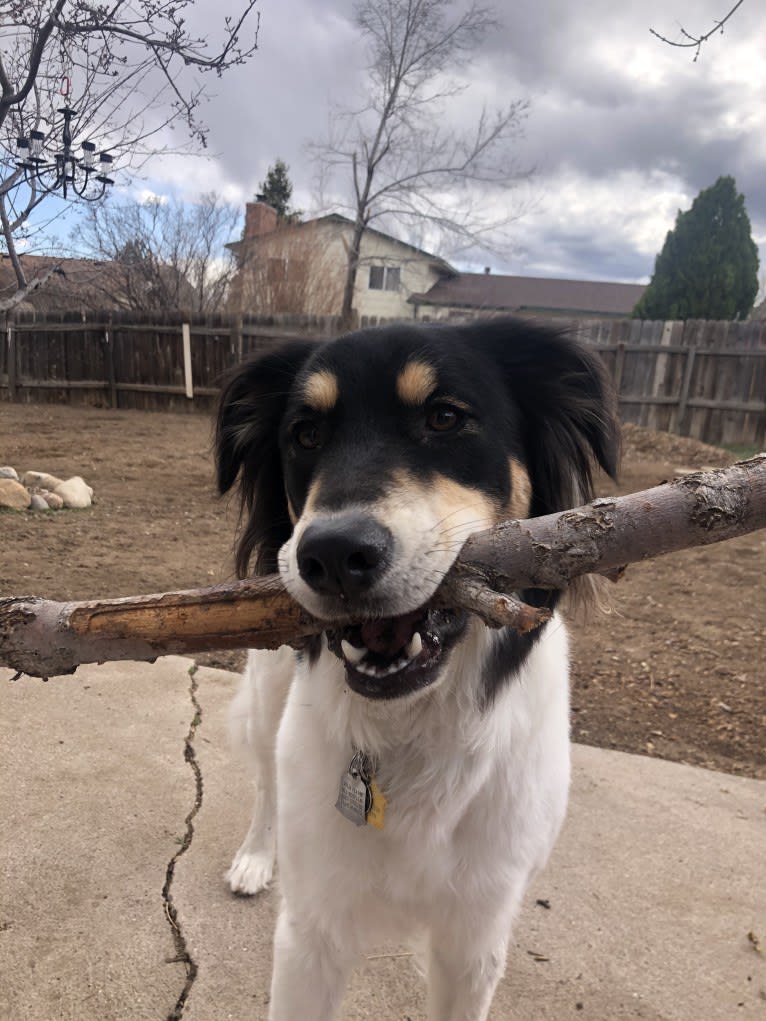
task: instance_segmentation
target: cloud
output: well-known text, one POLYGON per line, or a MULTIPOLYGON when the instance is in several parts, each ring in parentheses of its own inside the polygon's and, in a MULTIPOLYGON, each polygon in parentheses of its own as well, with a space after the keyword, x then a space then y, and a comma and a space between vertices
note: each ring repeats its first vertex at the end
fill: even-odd
MULTIPOLYGON (((646 280, 679 208, 689 208, 696 194, 723 174, 733 174, 744 195, 762 257, 766 261, 766 24, 758 0, 747 0, 727 25, 725 34, 712 37, 694 63, 691 51, 671 48, 650 35, 650 27, 675 38, 681 24, 690 32, 707 32, 721 14, 720 0, 653 0, 633 5, 597 0, 575 5, 569 0, 517 0, 511 5, 497 4, 499 23, 475 58, 458 70, 471 87, 465 98, 450 104, 448 115, 469 128, 482 103, 501 105, 528 96, 532 108, 513 155, 520 166, 535 166, 530 211, 514 225, 515 244, 504 259, 464 252, 463 262, 516 272, 587 278, 646 280)), ((325 136, 332 107, 358 105, 364 81, 365 50, 352 23, 353 0, 261 0, 259 50, 247 65, 206 81, 213 94, 202 112, 211 130, 208 158, 172 156, 148 161, 143 179, 130 185, 192 199, 210 189, 241 205, 253 195, 277 156, 289 164, 294 205, 309 211, 315 206, 315 165, 305 143, 325 136)), ((193 5, 194 31, 216 37, 224 15, 240 10, 239 0, 220 0, 215 4, 193 5)), ((496 199, 489 193, 481 198, 490 206, 496 199)))

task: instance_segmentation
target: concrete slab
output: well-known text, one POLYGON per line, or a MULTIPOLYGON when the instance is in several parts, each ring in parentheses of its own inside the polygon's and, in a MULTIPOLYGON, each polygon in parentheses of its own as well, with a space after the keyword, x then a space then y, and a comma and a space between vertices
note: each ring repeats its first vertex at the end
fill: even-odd
POLYGON ((75 675, 42 681, 28 677, 11 684, 9 671, 0 669, 0 1017, 5 1021, 118 1021, 166 1018, 173 1011, 186 977, 185 964, 173 961, 177 952, 162 896, 167 867, 185 834, 185 817, 194 803, 190 768, 184 760, 184 742, 194 712, 189 696, 189 660, 170 656, 154 664, 116 664, 79 668, 75 675))
MULTIPOLYGON (((652 1021, 766 1021, 766 958, 758 954, 746 935, 753 930, 766 944, 766 783, 619 753, 577 746, 572 801, 568 823, 548 869, 538 880, 518 925, 506 977, 496 996, 491 1018, 614 1021, 642 1018, 652 1021)), ((230 896, 222 885, 222 875, 247 828, 251 808, 246 774, 225 757, 227 702, 232 687, 227 676, 202 669, 196 676, 203 723, 196 747, 206 787, 191 850, 179 863, 175 889, 183 928, 199 970, 184 1016, 192 1021, 266 1017, 270 970, 270 939, 277 903, 276 891, 251 900, 230 896)), ((425 1017, 425 996, 411 959, 396 948, 384 948, 354 977, 345 1002, 344 1021, 383 1018, 420 1020, 425 1017)))
MULTIPOLYGON (((3 825, 3 852, 11 877, 1 921, 11 920, 0 939, 0 1017, 36 1021, 56 1019, 166 1018, 185 984, 185 968, 164 963, 175 954, 158 890, 196 794, 195 781, 183 751, 191 719, 188 662, 172 657, 151 667, 125 664, 79 671, 73 678, 0 684, 3 744, 3 804, 11 806, 11 827, 3 825)), ((751 931, 766 944, 766 783, 619 753, 577 747, 570 818, 548 869, 538 880, 517 927, 508 969, 493 1006, 492 1019, 624 1021, 766 1021, 766 959, 747 937, 751 931)), ((184 1021, 266 1018, 276 892, 251 900, 230 896, 221 878, 250 820, 250 788, 244 771, 228 750, 226 710, 237 680, 223 671, 202 668, 193 677, 200 712, 192 743, 204 786, 190 846, 176 861, 171 893, 184 938, 197 970, 182 1012, 184 1021)), ((355 975, 344 1006, 344 1021, 378 1018, 418 1021, 425 1017, 425 997, 411 959, 396 948, 383 948, 355 975)))

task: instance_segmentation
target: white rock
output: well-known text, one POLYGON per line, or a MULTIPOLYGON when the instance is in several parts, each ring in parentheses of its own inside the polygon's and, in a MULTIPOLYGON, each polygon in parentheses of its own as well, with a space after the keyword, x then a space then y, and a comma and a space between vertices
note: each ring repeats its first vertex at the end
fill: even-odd
POLYGON ((51 508, 43 496, 38 493, 31 493, 31 509, 35 511, 49 511, 51 508))
POLYGON ((24 485, 30 488, 42 488, 54 491, 61 484, 63 480, 47 473, 36 471, 26 471, 23 475, 21 480, 24 485))
POLYGON ((27 489, 17 481, 9 478, 2 478, 0 481, 0 507, 16 510, 24 510, 30 507, 31 503, 31 497, 27 489))
POLYGON ((75 476, 57 485, 54 489, 54 494, 61 497, 65 507, 81 509, 91 506, 92 500, 93 490, 80 476, 75 476))
POLYGON ((0 478, 11 479, 19 482, 19 478, 18 474, 14 468, 10 466, 2 466, 0 469, 0 478))

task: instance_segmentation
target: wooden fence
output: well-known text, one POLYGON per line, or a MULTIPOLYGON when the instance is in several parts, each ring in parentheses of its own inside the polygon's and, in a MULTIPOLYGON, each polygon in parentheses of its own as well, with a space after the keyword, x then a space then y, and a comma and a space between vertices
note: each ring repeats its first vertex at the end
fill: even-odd
MULTIPOLYGON (((86 319, 71 315, 37 317, 18 315, 6 320, 5 343, 0 344, 0 399, 78 403, 109 407, 210 411, 224 370, 244 358, 291 338, 326 338, 338 331, 338 320, 328 317, 235 318, 223 316, 183 320, 180 316, 148 319, 131 314, 106 314, 86 319)), ((622 420, 701 439, 709 443, 766 447, 766 321, 732 322, 694 321, 665 323, 631 320, 556 321, 573 329, 601 353, 618 389, 622 420)))
POLYGON ((755 446, 760 450, 766 448, 766 320, 738 322, 694 320, 682 322, 626 320, 579 323, 580 336, 599 350, 610 371, 618 393, 622 420, 654 429, 692 437, 714 445, 755 446))
POLYGON ((7 319, 5 327, 6 340, 0 358, 0 400, 62 402, 135 409, 209 411, 224 371, 251 354, 271 348, 285 340, 308 337, 325 338, 338 331, 338 320, 331 317, 230 317, 139 316, 133 313, 83 317, 76 314, 36 316, 32 313, 7 319))

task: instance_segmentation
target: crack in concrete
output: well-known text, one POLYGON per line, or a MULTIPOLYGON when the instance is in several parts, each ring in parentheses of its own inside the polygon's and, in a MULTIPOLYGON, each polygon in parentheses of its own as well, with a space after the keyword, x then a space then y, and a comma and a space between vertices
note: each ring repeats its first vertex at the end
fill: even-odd
POLYGON ((202 710, 196 696, 198 686, 195 677, 198 668, 195 664, 189 669, 190 681, 189 693, 194 713, 184 744, 184 757, 194 774, 195 786, 195 801, 185 820, 186 830, 178 850, 169 861, 162 893, 166 916, 172 932, 176 953, 175 957, 168 959, 168 963, 184 963, 186 970, 186 980, 174 1008, 168 1016, 166 1021, 180 1021, 198 971, 198 966, 189 952, 178 918, 171 891, 177 861, 190 847, 194 834, 194 820, 201 806, 203 794, 203 785, 202 776, 193 743, 197 728, 202 721, 202 710))

